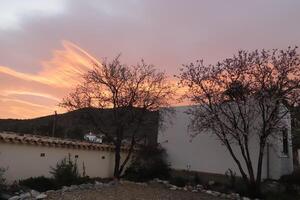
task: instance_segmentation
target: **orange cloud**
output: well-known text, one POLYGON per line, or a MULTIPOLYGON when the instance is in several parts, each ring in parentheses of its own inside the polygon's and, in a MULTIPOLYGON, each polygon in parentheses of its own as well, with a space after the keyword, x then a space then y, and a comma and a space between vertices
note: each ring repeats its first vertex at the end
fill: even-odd
POLYGON ((53 58, 49 61, 43 61, 41 71, 36 74, 23 73, 4 66, 0 66, 0 92, 2 95, 0 98, 1 103, 0 108, 0 118, 26 118, 37 117, 42 115, 51 114, 56 110, 64 111, 62 109, 57 107, 57 105, 62 97, 66 94, 80 81, 80 77, 92 67, 94 63, 100 64, 96 59, 76 45, 67 41, 62 42, 63 49, 54 51, 53 58))

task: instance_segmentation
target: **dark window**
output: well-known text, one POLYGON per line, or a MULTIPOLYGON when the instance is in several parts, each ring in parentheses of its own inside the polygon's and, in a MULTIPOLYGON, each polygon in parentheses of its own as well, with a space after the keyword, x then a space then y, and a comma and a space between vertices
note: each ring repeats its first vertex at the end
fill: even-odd
POLYGON ((41 153, 40 156, 41 157, 45 157, 45 153, 41 153))
POLYGON ((80 156, 76 155, 75 154, 75 158, 78 158, 80 156))
POLYGON ((105 156, 102 156, 102 159, 105 159, 105 156))
POLYGON ((287 131, 285 128, 282 132, 282 140, 283 150, 283 154, 288 155, 288 136, 287 131))

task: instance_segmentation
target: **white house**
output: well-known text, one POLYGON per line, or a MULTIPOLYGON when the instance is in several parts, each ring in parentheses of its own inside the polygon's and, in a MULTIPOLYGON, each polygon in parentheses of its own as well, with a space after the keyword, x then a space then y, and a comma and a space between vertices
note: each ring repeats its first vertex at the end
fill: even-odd
MULTIPOLYGON (((77 162, 79 171, 82 175, 85 170, 85 174, 91 177, 100 177, 105 178, 113 176, 114 162, 114 147, 110 145, 91 143, 84 141, 80 141, 63 139, 32 135, 25 135, 13 133, 2 132, 0 135, 0 166, 7 169, 4 175, 8 183, 22 179, 39 176, 44 176, 48 177, 51 176, 50 171, 51 167, 55 167, 56 163, 70 155, 72 160, 77 162)), ((122 155, 129 150, 126 148, 122 148, 122 155)))
MULTIPOLYGON (((188 130, 188 126, 191 118, 185 112, 189 107, 175 107, 175 116, 171 123, 166 128, 159 131, 158 137, 158 141, 167 151, 172 168, 179 170, 187 170, 219 174, 224 174, 229 169, 233 169, 239 176, 239 171, 236 165, 225 146, 222 146, 220 142, 211 134, 200 134, 191 140, 188 130)), ((265 178, 278 179, 282 175, 290 173, 293 171, 293 165, 291 141, 291 134, 290 119, 288 115, 285 119, 287 135, 288 135, 288 140, 275 139, 266 147, 264 156, 262 177, 265 178), (289 148, 283 150, 284 146, 289 148), (288 142, 288 144, 283 144, 283 142, 288 142)), ((256 166, 258 154, 258 144, 255 138, 251 138, 250 145, 250 153, 255 166, 256 166)))

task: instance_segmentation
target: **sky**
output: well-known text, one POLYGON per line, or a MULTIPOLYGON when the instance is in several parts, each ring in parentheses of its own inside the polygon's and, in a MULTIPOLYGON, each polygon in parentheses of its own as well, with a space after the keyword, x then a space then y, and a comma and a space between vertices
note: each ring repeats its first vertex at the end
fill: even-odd
POLYGON ((250 1, 232 0, 103 0, 0 0, 0 118, 29 118, 52 114, 56 111, 65 112, 56 105, 80 82, 80 75, 84 73, 91 68, 91 61, 100 61, 106 58, 111 59, 120 53, 122 62, 132 66, 143 59, 148 63, 153 64, 172 77, 182 65, 202 58, 206 64, 213 64, 234 54, 239 50, 271 49, 276 48, 283 49, 289 46, 300 46, 300 0, 254 0, 250 1))

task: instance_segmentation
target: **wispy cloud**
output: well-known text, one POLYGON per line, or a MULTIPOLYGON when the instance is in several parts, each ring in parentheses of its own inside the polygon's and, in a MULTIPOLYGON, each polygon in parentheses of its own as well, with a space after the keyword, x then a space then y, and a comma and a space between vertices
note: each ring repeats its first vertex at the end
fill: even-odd
POLYGON ((10 106, 6 107, 0 106, 0 118, 25 116, 28 117, 35 117, 44 114, 49 114, 55 110, 60 109, 57 105, 63 96, 67 94, 71 89, 79 83, 82 75, 83 74, 93 67, 93 63, 101 64, 97 60, 75 44, 67 41, 62 42, 63 50, 55 50, 53 53, 53 58, 49 61, 43 61, 41 71, 36 74, 32 74, 19 72, 8 67, 0 66, 0 74, 1 82, 5 83, 6 82, 12 84, 8 87, 0 87, 0 91, 1 95, 0 100, 6 105, 10 103, 10 106), (38 99, 38 101, 36 100, 34 104, 32 99, 38 99), (31 96, 31 98, 24 98, 27 96, 31 96), (43 103, 47 101, 47 104, 43 103))

